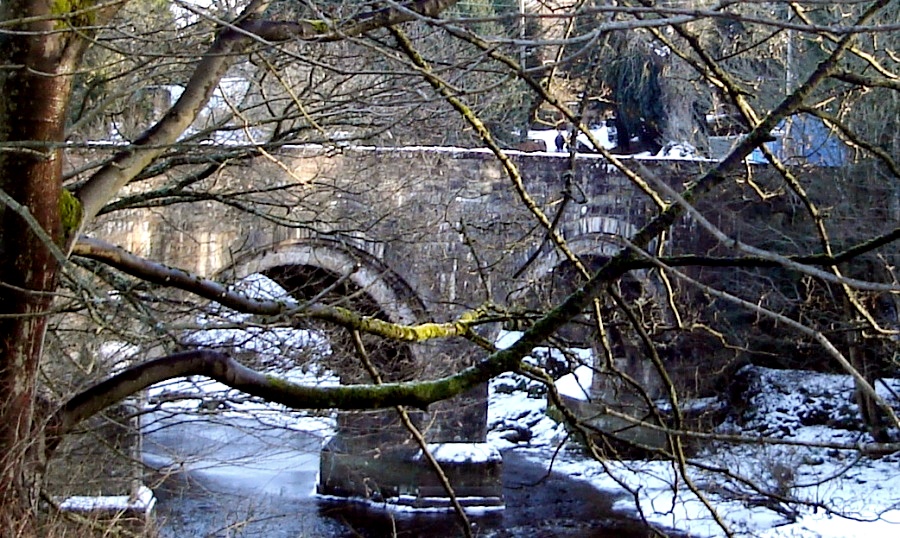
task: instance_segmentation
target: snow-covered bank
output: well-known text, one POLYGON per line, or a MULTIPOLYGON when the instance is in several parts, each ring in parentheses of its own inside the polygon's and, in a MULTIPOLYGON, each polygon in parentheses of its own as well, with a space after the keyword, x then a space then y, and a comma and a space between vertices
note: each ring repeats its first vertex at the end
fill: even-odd
MULTIPOLYGON (((849 448, 870 441, 867 434, 859 430, 856 405, 852 403, 852 381, 846 376, 753 368, 742 371, 746 407, 736 409, 716 433, 770 440, 766 442, 736 444, 711 441, 699 455, 688 462, 687 476, 709 506, 689 488, 673 462, 657 461, 598 462, 586 457, 581 447, 569 445, 557 451, 566 431, 543 415, 546 403, 533 387, 529 398, 525 379, 508 374, 492 382, 489 439, 497 445, 516 450, 555 471, 590 483, 601 491, 628 493, 628 498, 617 502, 614 508, 645 518, 650 523, 696 536, 726 536, 716 517, 736 535, 773 538, 853 537, 884 538, 900 535, 900 453, 870 459, 849 448), (520 386, 527 389, 509 392, 509 386, 520 386)), ((900 383, 895 380, 878 386, 880 394, 897 406, 900 383)))
MULTIPOLYGON (((855 537, 879 538, 900 535, 900 453, 870 458, 854 448, 872 441, 860 428, 857 408, 852 399, 853 381, 847 376, 746 367, 734 380, 729 401, 730 414, 714 433, 721 438, 703 441, 704 446, 688 463, 685 478, 671 461, 593 461, 578 445, 566 443, 566 428, 546 415, 546 401, 542 385, 510 372, 490 382, 488 418, 488 442, 499 450, 512 450, 554 471, 586 483, 619 499, 612 508, 660 527, 696 536, 724 536, 723 524, 737 536, 774 538, 855 537), (750 442, 725 442, 728 435, 742 438, 750 442)), ((194 419, 251 420, 260 427, 283 427, 329 437, 335 429, 334 416, 292 411, 247 397, 209 380, 181 379, 151 389, 150 403, 173 413, 195 411, 194 419)), ((590 350, 570 350, 569 356, 583 365, 558 383, 558 388, 573 398, 584 397, 590 384, 590 350)), ((307 384, 337 383, 335 376, 317 370, 313 361, 300 368, 276 368, 276 375, 307 384)), ((881 397, 900 408, 900 381, 890 380, 876 386, 881 397)), ((209 328, 204 342, 245 342, 244 338, 220 329, 209 328)), ((504 333, 496 345, 508 347, 521 333, 504 333)), ((535 357, 555 358, 552 350, 535 350, 535 357)), ((315 340, 297 331, 296 338, 307 338, 296 347, 315 340)), ((444 454, 451 462, 460 451, 444 454)))

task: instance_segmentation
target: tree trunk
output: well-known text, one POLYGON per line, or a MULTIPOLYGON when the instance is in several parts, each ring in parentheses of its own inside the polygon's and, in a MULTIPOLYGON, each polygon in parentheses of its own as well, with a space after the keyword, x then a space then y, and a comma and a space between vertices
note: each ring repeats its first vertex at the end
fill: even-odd
POLYGON ((9 27, 22 33, 5 33, 0 44, 0 64, 5 65, 0 75, 0 140, 0 184, 3 200, 0 204, 0 395, 0 529, 12 536, 34 534, 33 517, 40 476, 40 420, 35 417, 36 383, 49 310, 59 271, 59 262, 53 254, 47 238, 61 247, 60 200, 62 171, 60 148, 64 138, 64 124, 71 80, 64 67, 66 54, 72 52, 63 33, 52 33, 60 23, 46 18, 51 2, 14 0, 4 3, 1 20, 9 21, 31 17, 45 19, 9 27))
MULTIPOLYGON (((856 383, 854 398, 859 408, 860 417, 865 427, 875 442, 887 443, 892 441, 889 428, 891 422, 887 415, 873 398, 856 383)), ((847 350, 847 357, 850 363, 871 386, 875 386, 880 376, 877 364, 877 357, 870 356, 874 350, 870 350, 860 328, 851 328, 846 334, 847 350)), ((843 307, 846 319, 855 325, 861 327, 864 322, 855 310, 845 292, 843 299, 843 307)))

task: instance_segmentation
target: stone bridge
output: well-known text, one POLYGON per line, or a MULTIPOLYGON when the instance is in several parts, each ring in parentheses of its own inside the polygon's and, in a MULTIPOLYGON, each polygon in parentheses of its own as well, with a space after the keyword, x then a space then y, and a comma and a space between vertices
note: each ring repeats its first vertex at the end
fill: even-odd
MULTIPOLYGON (((226 167, 196 185, 196 195, 207 202, 117 212, 91 233, 135 253, 206 276, 230 282, 259 272, 273 279, 299 300, 352 294, 352 307, 397 323, 445 322, 488 302, 505 307, 538 308, 570 290, 577 276, 554 247, 528 206, 533 205, 549 217, 570 248, 591 267, 601 263, 657 211, 651 200, 617 169, 598 156, 581 156, 574 163, 564 154, 509 152, 522 175, 522 193, 518 192, 499 159, 486 151, 445 148, 344 148, 338 151, 298 146, 226 167)), ((323 457, 322 492, 339 494, 369 492, 365 477, 354 476, 353 463, 332 456, 350 449, 377 450, 388 444, 404 445, 393 414, 347 414, 339 419, 340 434, 323 457), (332 484, 325 470, 341 469, 332 484)), ((484 352, 461 343, 440 342, 372 349, 373 360, 390 380, 436 377, 482 357, 484 352)), ((481 442, 485 438, 485 389, 416 416, 430 442, 481 442)), ((678 187, 710 164, 704 162, 643 160, 641 164, 659 177, 678 187)), ((658 294, 653 280, 634 273, 629 292, 637 297, 658 294)), ((366 380, 359 368, 335 367, 345 382, 366 380)), ((642 378, 643 366, 636 364, 633 373, 642 378)), ((409 492, 402 487, 389 492, 401 496, 409 492)), ((469 489, 480 495, 485 484, 469 489)))
MULTIPOLYGON (((572 251, 587 258, 608 257, 657 211, 654 205, 629 179, 599 156, 581 155, 573 171, 566 154, 508 152, 522 174, 522 186, 531 200, 523 202, 498 160, 488 151, 447 148, 345 148, 336 154, 323 149, 299 147, 226 168, 195 188, 206 200, 203 212, 199 203, 118 212, 90 233, 128 250, 204 276, 233 279, 278 268, 301 267, 349 280, 363 291, 389 320, 405 323, 448 320, 489 300, 502 304, 523 294, 565 261, 526 206, 531 202, 552 220, 572 251), (251 212, 241 209, 250 198, 258 205, 251 212), (243 190, 253 190, 249 196, 234 197, 243 190)), ((708 163, 696 161, 642 160, 642 166, 676 186, 690 180, 708 163)))

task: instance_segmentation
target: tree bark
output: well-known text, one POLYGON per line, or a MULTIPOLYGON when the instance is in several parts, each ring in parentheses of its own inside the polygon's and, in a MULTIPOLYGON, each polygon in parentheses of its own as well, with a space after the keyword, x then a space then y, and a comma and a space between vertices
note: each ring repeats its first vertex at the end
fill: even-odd
MULTIPOLYGON (((44 238, 48 236, 57 242, 61 236, 59 206, 61 183, 61 157, 58 145, 62 142, 66 103, 71 83, 71 77, 58 76, 61 56, 65 48, 61 34, 53 34, 55 20, 24 24, 14 28, 30 33, 5 36, 0 52, 0 65, 9 66, 0 77, 0 93, 3 97, 0 113, 0 139, 7 147, 0 156, 0 187, 7 198, 0 211, 0 367, 0 476, 0 528, 29 533, 29 515, 36 500, 35 487, 40 469, 34 463, 36 380, 47 321, 45 314, 50 307, 59 269, 58 264, 44 238), (44 230, 44 235, 33 229, 36 224, 44 230)), ((13 1, 7 5, 3 18, 46 15, 50 8, 37 2, 13 1)))
POLYGON ((35 0, 9 0, 0 5, 0 20, 7 24, 0 40, 0 134, 0 283, 0 463, 0 528, 14 536, 33 534, 32 521, 42 469, 42 423, 47 413, 37 413, 37 374, 41 360, 48 315, 60 269, 60 257, 68 237, 64 232, 62 213, 62 152, 65 123, 75 68, 79 63, 92 30, 70 31, 75 24, 103 24, 119 7, 107 6, 86 14, 90 1, 70 4, 35 0))

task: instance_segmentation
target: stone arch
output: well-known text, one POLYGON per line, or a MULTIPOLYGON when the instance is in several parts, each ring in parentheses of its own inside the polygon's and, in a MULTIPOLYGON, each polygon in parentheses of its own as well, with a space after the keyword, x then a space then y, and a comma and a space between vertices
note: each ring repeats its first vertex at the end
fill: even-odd
MULTIPOLYGON (((618 254, 625 244, 618 238, 630 239, 639 230, 633 224, 615 218, 603 216, 582 217, 561 227, 561 231, 570 250, 579 257, 593 259, 608 259, 618 254)), ((522 273, 526 283, 538 283, 557 268, 568 263, 564 255, 557 249, 548 244, 545 251, 522 273)), ((632 272, 639 281, 648 280, 646 270, 632 272)))
MULTIPOLYGON (((309 301, 331 303, 349 308, 359 314, 399 324, 413 324, 425 320, 425 307, 414 291, 403 278, 384 263, 372 252, 363 248, 368 245, 377 252, 379 244, 355 241, 338 237, 316 237, 279 243, 269 247, 248 252, 239 257, 233 265, 225 270, 226 275, 236 279, 259 273, 281 286, 298 303, 309 301)), ((385 381, 400 381, 412 379, 421 374, 420 367, 425 364, 420 346, 403 342, 389 341, 363 333, 362 338, 369 358, 385 381)), ((367 370, 360 364, 351 333, 312 319, 299 319, 295 327, 312 330, 326 336, 332 350, 326 363, 329 369, 337 373, 343 383, 365 383, 373 381, 367 370)))
MULTIPOLYGON (((541 254, 523 274, 522 286, 511 297, 513 301, 531 308, 555 304, 575 289, 579 282, 583 282, 583 277, 558 249, 549 250, 541 254)), ((578 256, 592 273, 625 248, 620 238, 630 238, 637 232, 637 228, 629 223, 609 217, 590 217, 573 222, 562 230, 567 240, 568 247, 578 256)), ((619 280, 619 292, 631 304, 650 304, 655 314, 666 320, 670 317, 665 287, 661 281, 650 269, 632 270, 619 280)), ((648 379, 648 386, 655 387, 656 383, 644 362, 640 344, 613 325, 606 327, 612 337, 615 357, 620 361, 620 369, 629 373, 636 379, 648 379)), ((596 357, 600 353, 596 345, 592 317, 588 312, 562 328, 559 335, 577 347, 594 347, 596 357)), ((595 375, 595 381, 602 378, 595 375)))
MULTIPOLYGON (((621 419, 621 414, 645 420, 653 420, 652 405, 647 402, 666 397, 666 385, 656 366, 648 357, 644 342, 625 315, 608 300, 601 304, 609 348, 603 347, 588 309, 558 332, 563 345, 574 347, 590 347, 593 352, 593 374, 587 391, 590 403, 563 398, 573 412, 591 426, 605 433, 602 437, 604 443, 620 457, 644 456, 645 452, 633 445, 665 447, 667 440, 652 429, 634 426, 633 422, 621 419)), ((620 239, 633 237, 638 229, 629 223, 607 217, 590 217, 561 228, 569 247, 593 272, 626 247, 620 239)), ((634 305, 640 304, 643 309, 639 315, 645 324, 673 325, 666 287, 655 271, 649 269, 631 270, 619 282, 619 290, 626 303, 634 305)), ((551 302, 561 300, 583 278, 560 252, 547 252, 541 255, 523 275, 520 304, 529 305, 542 286, 570 283, 569 290, 562 285, 555 295, 545 294, 551 302)), ((697 368, 686 367, 673 345, 673 333, 661 333, 656 347, 669 379, 674 382, 679 392, 698 383, 700 372, 697 368)), ((574 365, 569 360, 562 364, 548 360, 548 370, 559 376, 574 365)))
POLYGON ((401 324, 412 324, 428 319, 427 308, 416 292, 401 275, 389 267, 375 254, 341 239, 315 238, 304 240, 284 242, 246 253, 237 258, 233 264, 219 272, 241 278, 256 273, 266 274, 279 268, 296 267, 306 267, 318 269, 339 279, 346 279, 367 296, 377 305, 386 320, 401 324))
MULTIPOLYGON (((427 308, 407 281, 378 257, 381 244, 343 238, 318 237, 284 242, 243 254, 229 267, 222 271, 223 276, 241 278, 254 274, 261 274, 275 281, 297 301, 334 301, 361 314, 400 324, 413 324, 427 320, 427 308)), ((373 412, 339 412, 337 418, 337 443, 357 447, 362 450, 402 441, 408 434, 393 410, 373 412)), ((384 381, 404 381, 419 378, 428 364, 423 355, 426 351, 421 345, 390 341, 363 334, 362 339, 368 358, 378 371, 384 381)), ((324 332, 332 350, 324 364, 347 384, 372 382, 369 372, 360 362, 351 333, 313 320, 300 320, 298 327, 324 332)), ((420 422, 421 418, 414 416, 414 422, 420 422)))

